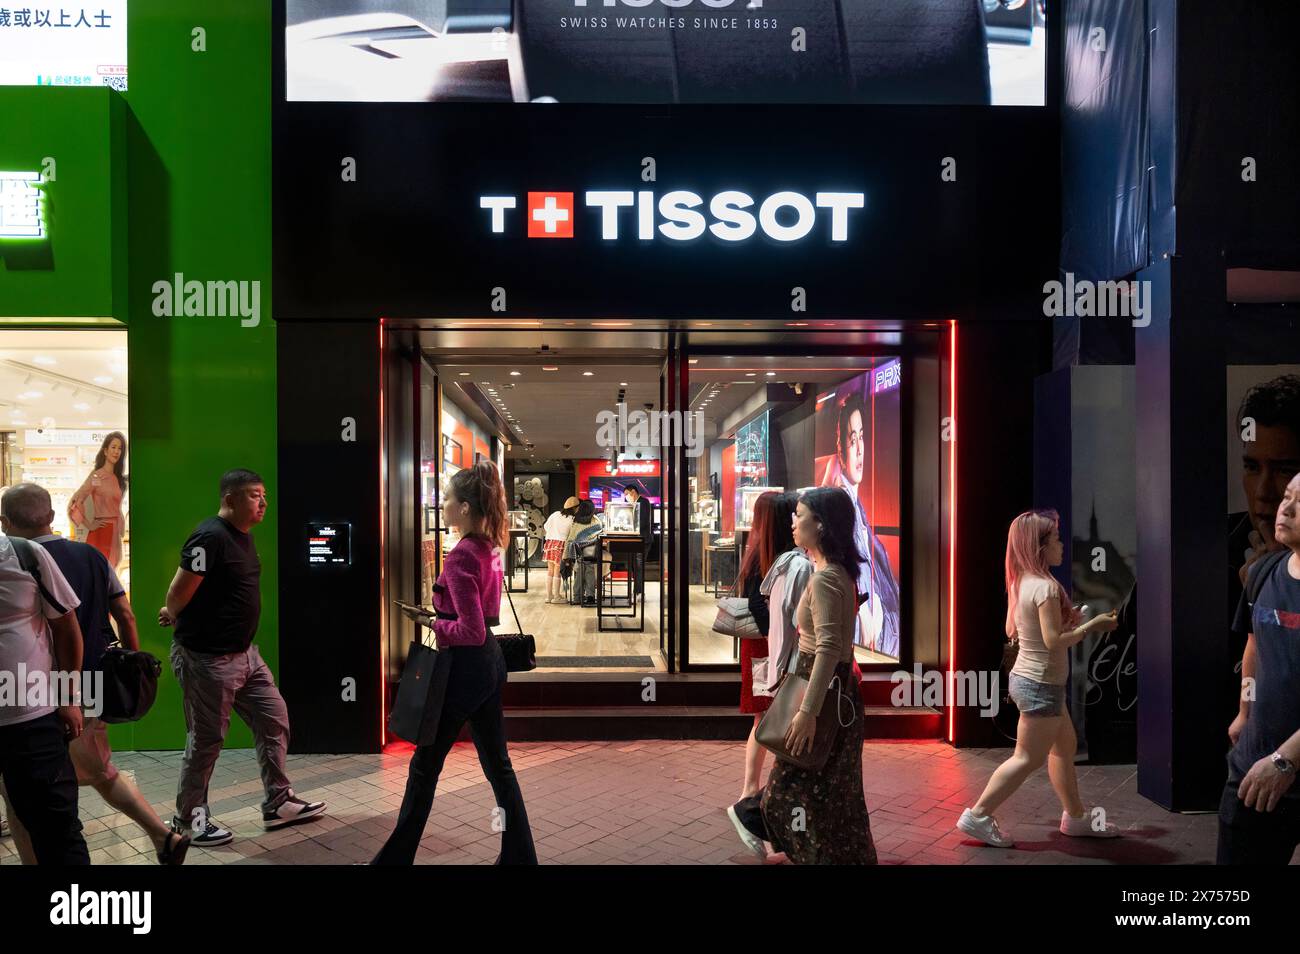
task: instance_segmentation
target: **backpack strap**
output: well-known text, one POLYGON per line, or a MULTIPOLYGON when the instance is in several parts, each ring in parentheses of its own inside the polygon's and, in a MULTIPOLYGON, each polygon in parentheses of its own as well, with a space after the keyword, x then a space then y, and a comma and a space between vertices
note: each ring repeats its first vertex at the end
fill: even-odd
POLYGON ((45 602, 54 608, 61 614, 65 614, 69 611, 56 599, 49 592, 44 585, 40 569, 40 564, 31 542, 24 538, 9 536, 7 538, 13 547, 21 568, 33 578, 45 602))
POLYGON ((1249 586, 1247 597, 1252 613, 1254 605, 1265 582, 1280 563, 1291 555, 1291 551, 1287 548, 1270 554, 1263 559, 1254 574, 1252 579, 1248 580, 1249 586))

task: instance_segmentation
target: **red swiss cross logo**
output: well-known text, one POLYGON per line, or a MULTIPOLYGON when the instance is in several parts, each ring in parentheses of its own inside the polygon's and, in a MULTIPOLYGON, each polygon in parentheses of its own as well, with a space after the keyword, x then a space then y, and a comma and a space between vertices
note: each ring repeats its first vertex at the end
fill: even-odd
POLYGON ((529 238, 573 238, 574 196, 573 192, 527 192, 527 234, 529 238))

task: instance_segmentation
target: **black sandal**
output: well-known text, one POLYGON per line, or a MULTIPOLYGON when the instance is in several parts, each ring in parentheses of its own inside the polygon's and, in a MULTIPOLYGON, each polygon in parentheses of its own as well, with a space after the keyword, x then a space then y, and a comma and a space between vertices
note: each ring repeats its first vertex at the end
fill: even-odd
POLYGON ((191 839, 189 835, 178 832, 173 829, 169 831, 164 846, 156 853, 159 865, 176 866, 183 865, 189 848, 191 839), (180 839, 173 847, 173 838, 180 839))

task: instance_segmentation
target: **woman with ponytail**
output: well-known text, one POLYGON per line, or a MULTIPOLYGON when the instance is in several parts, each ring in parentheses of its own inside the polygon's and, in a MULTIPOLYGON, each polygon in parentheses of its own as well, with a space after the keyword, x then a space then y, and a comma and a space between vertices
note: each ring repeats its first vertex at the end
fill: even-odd
POLYGON ((373 862, 377 864, 412 864, 432 806, 436 785, 446 757, 465 722, 469 722, 481 766, 493 790, 501 816, 502 846, 498 864, 537 864, 537 858, 522 795, 507 750, 501 692, 508 675, 500 646, 487 627, 497 625, 502 591, 502 553, 508 542, 506 500, 500 476, 492 462, 481 461, 451 476, 443 505, 443 524, 460 532, 460 540, 447 555, 444 569, 434 587, 435 633, 438 649, 452 654, 448 685, 436 739, 431 745, 417 747, 410 763, 406 788, 396 827, 373 862))
POLYGON ((1060 584, 1051 575, 1050 568, 1062 564, 1064 549, 1059 534, 1059 515, 1053 511, 1029 511, 1014 518, 1009 529, 1005 560, 1005 580, 1007 596, 1006 635, 1019 639, 1018 655, 1009 675, 1009 693, 1020 712, 1015 753, 997 768, 974 807, 965 809, 955 826, 961 831, 995 847, 1012 848, 1013 840, 1001 830, 993 813, 1046 761, 1050 779, 1062 806, 1060 830, 1064 835, 1083 837, 1113 837, 1119 833, 1113 824, 1094 825, 1080 798, 1075 767, 1076 736, 1064 701, 1069 670, 1067 649, 1092 634, 1116 630, 1118 623, 1114 610, 1083 623, 1060 584))

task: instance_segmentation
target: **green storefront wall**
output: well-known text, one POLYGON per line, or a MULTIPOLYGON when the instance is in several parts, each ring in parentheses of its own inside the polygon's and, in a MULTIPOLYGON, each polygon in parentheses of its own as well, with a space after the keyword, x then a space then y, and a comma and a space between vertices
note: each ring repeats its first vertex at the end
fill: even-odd
MULTIPOLYGON (((127 327, 129 372, 131 594, 144 648, 165 661, 157 704, 144 721, 112 729, 113 744, 120 749, 182 749, 185 735, 179 688, 166 663, 172 636, 155 622, 185 539, 194 525, 217 510, 219 474, 237 465, 262 473, 271 503, 267 519, 254 533, 262 563, 262 617, 256 644, 274 672, 278 662, 276 355, 271 311, 270 110, 271 5, 264 0, 130 0, 128 28, 129 90, 124 96, 105 90, 24 87, 0 89, 0 170, 47 156, 57 157, 57 179, 46 186, 51 252, 43 262, 29 253, 16 270, 0 263, 0 325, 66 325, 66 319, 117 318, 127 327), (261 321, 246 328, 239 317, 155 317, 154 282, 171 281, 177 272, 187 280, 260 282, 261 321), (196 50, 196 30, 202 30, 203 51, 196 50)), ((226 743, 233 748, 251 746, 251 732, 235 717, 226 743)))

